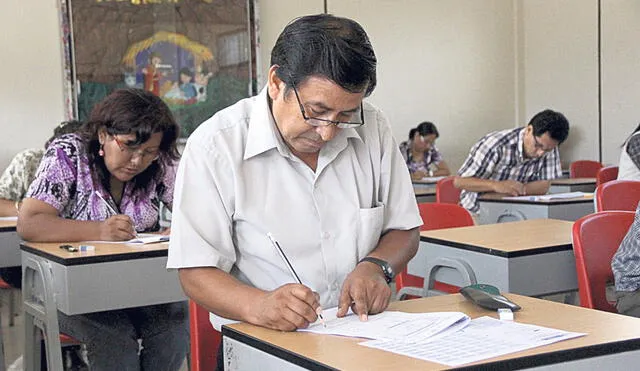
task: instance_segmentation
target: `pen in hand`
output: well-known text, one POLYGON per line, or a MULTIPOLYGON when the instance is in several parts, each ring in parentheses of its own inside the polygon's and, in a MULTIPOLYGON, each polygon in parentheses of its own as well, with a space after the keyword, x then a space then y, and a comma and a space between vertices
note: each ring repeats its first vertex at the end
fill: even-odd
MULTIPOLYGON (((301 280, 293 268, 293 267, 284 253, 279 244, 275 239, 271 233, 267 233, 267 236, 276 250, 279 254, 282 259, 285 263, 290 273, 295 279, 297 283, 302 284, 301 280)), ((326 327, 326 324, 322 315, 321 311, 317 314, 323 326, 326 327)))
MULTIPOLYGON (((107 202, 105 198, 102 196, 100 192, 95 192, 98 198, 106 205, 108 209, 114 216, 120 214, 111 204, 107 202)), ((134 234, 135 238, 138 238, 138 236, 137 232, 134 226, 134 234)))

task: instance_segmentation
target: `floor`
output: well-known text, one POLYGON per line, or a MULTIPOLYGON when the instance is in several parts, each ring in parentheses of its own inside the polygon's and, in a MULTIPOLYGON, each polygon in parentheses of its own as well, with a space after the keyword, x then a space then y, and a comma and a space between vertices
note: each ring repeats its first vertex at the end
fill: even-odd
MULTIPOLYGON (((0 311, 1 331, 4 344, 5 367, 7 371, 22 371, 22 367, 9 367, 13 364, 16 366, 21 366, 20 362, 15 362, 18 358, 22 356, 24 345, 24 323, 22 314, 14 317, 15 321, 14 326, 9 327, 9 299, 12 292, 15 296, 16 304, 19 311, 21 300, 20 290, 0 290, 0 311)), ((179 371, 188 371, 187 362, 185 362, 179 371)), ((0 370, 4 369, 0 366, 0 370)))

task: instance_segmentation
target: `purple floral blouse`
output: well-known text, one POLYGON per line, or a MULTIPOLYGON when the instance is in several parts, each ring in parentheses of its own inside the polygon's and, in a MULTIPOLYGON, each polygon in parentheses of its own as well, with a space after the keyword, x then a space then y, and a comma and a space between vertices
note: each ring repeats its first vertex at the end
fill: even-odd
POLYGON ((176 167, 177 163, 166 169, 163 179, 159 182, 152 181, 146 190, 139 189, 133 192, 133 182, 127 182, 123 191, 120 206, 116 205, 109 192, 106 191, 90 167, 84 144, 76 134, 69 134, 61 137, 52 142, 47 149, 38 169, 36 176, 29 189, 26 197, 34 198, 47 203, 57 209, 61 217, 68 219, 102 221, 114 214, 95 192, 100 193, 113 209, 118 210, 131 218, 138 232, 159 230, 159 206, 161 201, 170 208, 172 204, 176 167))
POLYGON ((432 163, 436 165, 443 160, 442 155, 434 145, 424 154, 424 160, 419 162, 413 161, 410 141, 403 141, 399 146, 401 153, 407 165, 411 174, 417 171, 422 171, 428 173, 429 168, 432 163))

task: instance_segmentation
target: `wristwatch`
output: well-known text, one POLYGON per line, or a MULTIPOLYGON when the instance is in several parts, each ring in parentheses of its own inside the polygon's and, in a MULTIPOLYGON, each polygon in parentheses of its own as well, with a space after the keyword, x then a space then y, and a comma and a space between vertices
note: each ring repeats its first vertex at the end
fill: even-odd
POLYGON ((388 283, 390 283, 393 279, 395 275, 393 269, 389 263, 381 259, 376 258, 367 256, 360 260, 359 263, 366 261, 373 263, 377 265, 381 268, 387 282, 388 283))

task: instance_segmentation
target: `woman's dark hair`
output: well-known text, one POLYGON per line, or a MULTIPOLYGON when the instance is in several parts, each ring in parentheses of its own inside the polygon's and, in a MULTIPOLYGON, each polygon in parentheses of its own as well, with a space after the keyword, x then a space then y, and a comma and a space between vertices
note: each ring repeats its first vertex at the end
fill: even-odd
POLYGON ((159 157, 148 166, 146 170, 134 177, 134 190, 145 189, 154 178, 157 182, 162 178, 165 168, 180 158, 176 143, 179 133, 179 127, 167 105, 158 97, 151 93, 141 89, 121 89, 113 92, 94 107, 87 122, 81 128, 78 132, 85 144, 90 165, 94 168, 98 177, 105 189, 110 190, 110 176, 103 159, 98 153, 100 149, 99 136, 100 129, 104 128, 109 135, 122 135, 135 134, 136 138, 132 145, 139 145, 144 143, 155 133, 163 133, 159 149, 159 157))
POLYGON ((68 121, 64 121, 54 128, 53 135, 46 141, 45 146, 45 150, 53 140, 65 134, 74 133, 79 130, 82 125, 82 122, 75 120, 68 121))
POLYGON ((409 133, 409 140, 412 140, 415 134, 419 132, 419 135, 425 136, 433 134, 435 134, 436 138, 440 137, 439 136, 439 133, 435 125, 431 122, 426 121, 421 123, 415 128, 412 128, 409 133))
POLYGON ((279 36, 271 53, 271 65, 278 65, 276 74, 286 85, 286 94, 292 86, 297 86, 312 76, 324 76, 346 90, 353 93, 365 91, 366 96, 370 95, 376 85, 376 57, 368 37, 366 33, 358 23, 352 20, 327 14, 319 14, 297 18, 288 24, 279 36))

